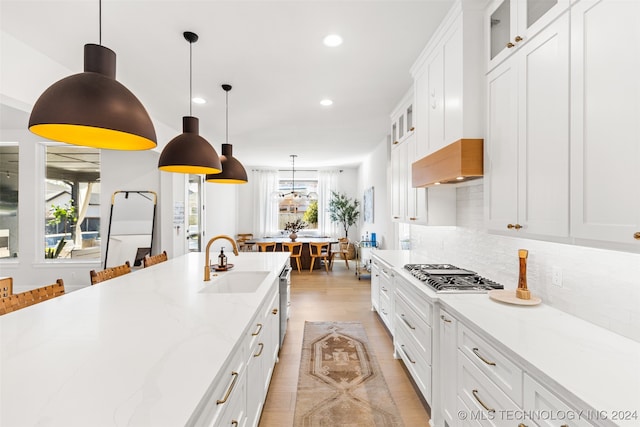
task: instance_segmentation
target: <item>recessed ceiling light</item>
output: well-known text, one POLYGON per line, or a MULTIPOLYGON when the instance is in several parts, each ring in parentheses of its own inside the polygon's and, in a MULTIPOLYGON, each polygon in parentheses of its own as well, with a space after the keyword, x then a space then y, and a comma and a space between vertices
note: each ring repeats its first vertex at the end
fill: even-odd
POLYGON ((206 102, 207 101, 203 98, 199 97, 195 97, 191 100, 196 104, 205 104, 206 102))
POLYGON ((331 35, 327 35, 323 40, 323 43, 327 46, 331 47, 335 47, 341 45, 343 41, 342 37, 336 34, 329 34, 331 35))
POLYGON ((460 180, 464 180, 464 177, 463 176, 459 176, 455 179, 460 180))
POLYGON ((333 104, 333 101, 330 99, 324 99, 320 101, 320 104, 324 106, 329 106, 333 104))
POLYGON ((441 185, 441 183, 439 182, 435 182, 434 185, 441 185))

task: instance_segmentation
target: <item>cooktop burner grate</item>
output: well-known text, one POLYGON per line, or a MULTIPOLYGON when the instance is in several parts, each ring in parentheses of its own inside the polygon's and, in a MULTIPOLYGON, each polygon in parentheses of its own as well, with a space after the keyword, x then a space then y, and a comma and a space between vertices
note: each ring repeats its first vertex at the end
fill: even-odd
POLYGON ((461 269, 451 264, 406 264, 404 267, 416 278, 424 282, 431 287, 437 292, 448 292, 452 293, 457 292, 486 292, 493 289, 503 289, 503 286, 489 279, 480 276, 473 271, 461 269))

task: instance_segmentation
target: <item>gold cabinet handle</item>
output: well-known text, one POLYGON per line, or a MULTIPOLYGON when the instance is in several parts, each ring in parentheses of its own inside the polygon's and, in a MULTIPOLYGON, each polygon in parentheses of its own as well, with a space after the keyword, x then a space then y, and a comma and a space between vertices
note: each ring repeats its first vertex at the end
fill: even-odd
POLYGON ((258 346, 260 346, 260 349, 258 353, 253 355, 253 357, 257 357, 261 356, 262 353, 264 348, 264 344, 262 343, 258 343, 258 346))
POLYGON ((397 145, 399 143, 397 140, 393 142, 393 145, 397 145))
POLYGON ((415 217, 410 217, 409 220, 414 221, 418 219, 415 217))
POLYGON ((260 323, 258 323, 257 326, 258 326, 257 330, 253 333, 252 332, 252 336, 256 336, 259 335, 262 329, 263 325, 260 323))
POLYGON ((472 350, 475 355, 486 364, 492 366, 496 366, 496 363, 488 360, 479 354, 479 349, 477 348, 473 348, 472 350))
POLYGON ((410 131, 414 131, 415 129, 415 127, 412 127, 408 130, 410 131))
POLYGON ((405 346, 403 345, 401 345, 401 349, 403 353, 404 353, 411 363, 414 364, 416 363, 410 356, 405 349, 405 346))
POLYGON ((633 237, 635 238, 633 239, 640 240, 640 232, 636 232, 633 237))
POLYGON ((440 316, 443 321, 447 323, 451 323, 452 322, 449 318, 448 320, 444 315, 442 315, 440 316))
POLYGON ((238 426, 238 421, 234 420, 232 420, 231 425, 234 426, 238 426))
POLYGON ((515 44, 514 44, 510 42, 508 42, 506 46, 507 48, 511 48, 515 47, 515 44))
POLYGON ((508 229, 512 229, 519 230, 524 227, 523 226, 519 224, 508 224, 507 227, 508 229))
POLYGON ((514 40, 516 41, 514 42, 519 42, 523 40, 524 39, 520 36, 516 36, 514 40))
POLYGON ((513 229, 515 226, 512 224, 508 224, 507 227, 509 229, 513 229))
POLYGON ((484 409, 491 413, 495 413, 495 409, 488 407, 478 396, 478 391, 479 390, 475 389, 471 391, 474 397, 478 402, 484 409))
POLYGON ((521 424, 518 424, 518 427, 529 427, 523 423, 519 423, 521 424))
POLYGON ((406 319, 404 314, 401 314, 401 317, 404 322, 411 330, 415 330, 416 328, 409 323, 406 319))
POLYGON ((217 405, 224 404, 228 399, 236 383, 238 376, 238 372, 233 372, 230 374, 234 377, 222 400, 217 400, 217 405))
POLYGON ((275 308, 272 310, 272 314, 276 315, 278 314, 278 310, 279 309, 275 308))

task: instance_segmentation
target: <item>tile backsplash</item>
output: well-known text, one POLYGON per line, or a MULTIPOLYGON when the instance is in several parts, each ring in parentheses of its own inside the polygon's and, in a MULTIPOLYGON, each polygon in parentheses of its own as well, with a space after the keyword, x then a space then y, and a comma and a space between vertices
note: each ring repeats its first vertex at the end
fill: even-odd
POLYGON ((640 338, 640 254, 585 247, 490 234, 485 229, 483 219, 483 185, 479 184, 457 188, 457 227, 445 227, 410 226, 411 248, 437 262, 450 263, 476 271, 481 275, 503 284, 505 288, 517 288, 519 268, 518 249, 527 249, 529 253, 527 263, 527 281, 529 289, 535 294, 541 297, 544 303, 639 342, 640 338), (561 287, 552 284, 552 272, 560 273, 562 283, 561 287))

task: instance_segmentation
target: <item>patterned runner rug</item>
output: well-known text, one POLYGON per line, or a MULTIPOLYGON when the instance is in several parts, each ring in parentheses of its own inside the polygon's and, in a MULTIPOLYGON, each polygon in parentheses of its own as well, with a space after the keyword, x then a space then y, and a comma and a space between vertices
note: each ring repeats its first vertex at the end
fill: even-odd
POLYGON ((354 427, 388 426, 399 427, 403 426, 399 412, 392 398, 374 355, 368 349, 366 332, 360 322, 305 322, 303 344, 297 392, 294 423, 295 427, 345 426, 354 427))

